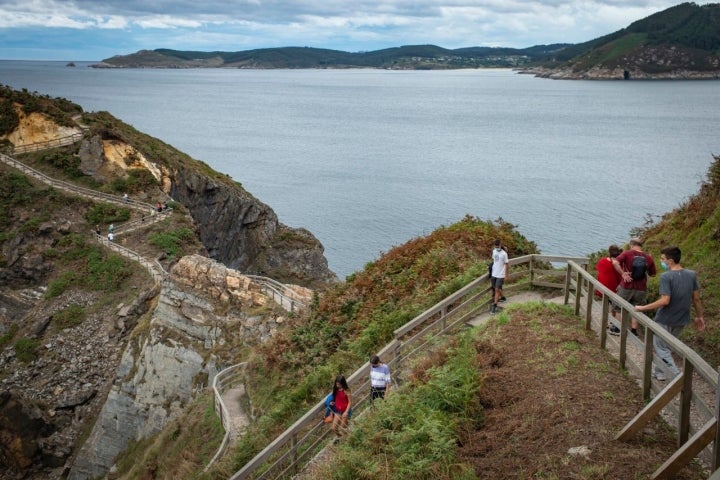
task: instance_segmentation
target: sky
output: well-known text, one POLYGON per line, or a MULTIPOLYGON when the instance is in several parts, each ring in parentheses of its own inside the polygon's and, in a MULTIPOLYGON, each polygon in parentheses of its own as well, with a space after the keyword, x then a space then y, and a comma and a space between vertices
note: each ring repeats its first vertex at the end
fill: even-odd
POLYGON ((117 55, 126 55, 145 49, 163 48, 198 51, 233 51, 286 46, 306 46, 356 52, 410 45, 431 44, 450 49, 475 46, 511 47, 522 48, 543 44, 584 42, 626 27, 632 22, 683 2, 655 0, 363 0, 347 1, 325 0, 0 0, 0 60, 23 60, 97 61, 117 55))

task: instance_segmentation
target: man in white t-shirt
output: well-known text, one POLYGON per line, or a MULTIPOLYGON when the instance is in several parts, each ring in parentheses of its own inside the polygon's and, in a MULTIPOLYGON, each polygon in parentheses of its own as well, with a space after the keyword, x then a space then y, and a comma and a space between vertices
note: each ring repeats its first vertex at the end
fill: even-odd
POLYGON ((494 248, 492 254, 493 261, 491 279, 491 284, 494 290, 493 304, 491 308, 491 313, 496 313, 498 301, 499 302, 504 299, 502 287, 503 287, 504 281, 508 274, 509 266, 509 260, 507 252, 502 247, 501 242, 498 238, 494 243, 494 248))
POLYGON ((371 393, 371 402, 378 398, 384 399, 386 394, 389 392, 391 380, 389 367, 385 364, 381 362, 378 355, 373 355, 370 360, 371 369, 370 373, 371 393))

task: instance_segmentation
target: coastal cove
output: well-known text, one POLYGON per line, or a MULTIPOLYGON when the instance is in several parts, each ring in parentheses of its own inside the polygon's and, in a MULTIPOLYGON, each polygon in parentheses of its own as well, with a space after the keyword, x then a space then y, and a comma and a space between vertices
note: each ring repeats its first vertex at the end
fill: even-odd
POLYGON ((1 62, 0 82, 15 88, 68 98, 89 111, 103 110, 227 174, 276 211, 281 222, 310 230, 324 244, 331 269, 342 278, 376 258, 380 252, 469 214, 485 219, 502 218, 514 224, 546 254, 584 255, 628 238, 630 230, 643 224, 647 214, 662 215, 696 192, 714 154, 720 153, 720 89, 715 81, 589 82, 553 81, 502 70, 408 71, 360 70, 246 70, 224 69, 156 70, 108 70, 87 68, 85 62, 69 69, 64 62, 1 62))

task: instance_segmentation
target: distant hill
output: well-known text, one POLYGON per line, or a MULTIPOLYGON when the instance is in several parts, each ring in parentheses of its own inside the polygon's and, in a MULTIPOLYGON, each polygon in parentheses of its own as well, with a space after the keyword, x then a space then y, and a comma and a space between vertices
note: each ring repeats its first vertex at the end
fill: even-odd
POLYGON ((108 58, 93 67, 100 68, 250 68, 262 69, 285 68, 371 68, 394 69, 446 69, 502 67, 506 68, 519 67, 541 60, 569 46, 568 44, 536 46, 524 49, 485 47, 471 47, 452 50, 432 45, 405 46, 366 52, 348 52, 307 47, 289 47, 258 49, 234 52, 220 52, 179 51, 167 49, 143 50, 133 54, 108 58))
POLYGON ((433 45, 411 45, 365 52, 352 52, 306 47, 288 47, 259 49, 231 52, 216 52, 182 51, 167 49, 142 50, 133 54, 114 56, 92 66, 98 68, 245 68, 262 69, 373 68, 407 70, 479 68, 514 68, 543 77, 575 79, 619 79, 720 78, 720 4, 698 5, 694 3, 683 3, 635 22, 622 30, 579 44, 561 44, 539 45, 521 49, 497 47, 472 47, 448 49, 433 45))
POLYGON ((545 61, 526 71, 550 78, 629 79, 674 78, 720 78, 720 4, 698 5, 694 3, 683 3, 635 22, 623 29, 587 42, 569 46, 557 52, 545 61))

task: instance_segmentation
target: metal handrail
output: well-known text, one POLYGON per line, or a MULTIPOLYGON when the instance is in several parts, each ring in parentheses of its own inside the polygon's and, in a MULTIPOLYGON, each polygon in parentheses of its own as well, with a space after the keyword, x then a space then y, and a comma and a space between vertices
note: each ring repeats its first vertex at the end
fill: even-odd
POLYGON ((222 396, 226 391, 237 386, 239 380, 245 381, 244 369, 248 362, 243 362, 226 368, 221 371, 214 377, 212 387, 214 394, 215 410, 219 417, 225 432, 222 442, 216 453, 204 469, 206 472, 217 460, 223 456, 229 446, 232 435, 232 431, 230 423, 230 415, 224 402, 222 396))
POLYGON ((297 297, 291 294, 294 293, 292 289, 278 281, 268 277, 253 275, 245 275, 255 283, 260 286, 264 294, 268 296, 274 301, 289 312, 293 312, 297 309, 303 309, 307 307, 306 303, 296 298, 297 297), (291 292, 290 296, 286 292, 291 292))
POLYGON ((145 202, 134 200, 126 200, 119 196, 106 193, 79 186, 65 181, 55 179, 5 154, 0 153, 0 159, 5 163, 19 170, 36 178, 53 187, 95 200, 100 200, 145 212, 157 210, 154 206, 145 202))
POLYGON ((152 276, 156 283, 160 283, 167 277, 168 273, 158 261, 150 261, 136 252, 111 241, 104 236, 93 233, 93 237, 100 243, 111 250, 116 252, 141 264, 152 276))
POLYGON ((69 145, 81 140, 84 136, 84 134, 79 132, 71 135, 55 139, 23 145, 13 146, 12 151, 13 154, 18 154, 37 151, 69 145))

